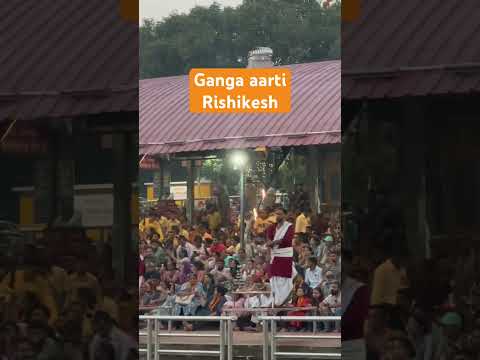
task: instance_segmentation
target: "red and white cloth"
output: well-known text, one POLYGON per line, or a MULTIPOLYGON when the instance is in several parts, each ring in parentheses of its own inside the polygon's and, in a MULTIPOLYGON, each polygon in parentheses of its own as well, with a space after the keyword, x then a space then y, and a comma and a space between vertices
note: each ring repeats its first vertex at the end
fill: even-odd
POLYGON ((294 229, 291 223, 285 221, 281 224, 278 224, 271 227, 267 230, 267 237, 276 241, 281 241, 272 250, 270 268, 270 283, 275 306, 282 306, 288 298, 293 289, 293 279, 296 275, 296 271, 294 267, 293 258, 293 249, 292 245, 294 234, 294 229))

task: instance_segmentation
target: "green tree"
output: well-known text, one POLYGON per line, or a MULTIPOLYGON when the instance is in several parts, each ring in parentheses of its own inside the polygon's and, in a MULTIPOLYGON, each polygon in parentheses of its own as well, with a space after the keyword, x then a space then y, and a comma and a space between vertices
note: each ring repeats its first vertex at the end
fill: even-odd
POLYGON ((281 166, 280 166, 278 175, 279 179, 278 183, 280 188, 286 191, 290 191, 294 190, 294 184, 304 184, 306 181, 306 176, 307 170, 306 165, 305 156, 301 154, 290 153, 281 166))
POLYGON ((244 0, 242 4, 235 8, 228 7, 222 8, 217 4, 206 7, 195 7, 187 14, 174 14, 159 22, 149 19, 145 19, 140 29, 140 77, 146 78, 185 74, 193 67, 246 67, 248 51, 257 46, 270 46, 274 52, 274 61, 276 65, 309 62, 340 58, 340 2, 324 8, 317 0, 244 0))
POLYGON ((213 159, 205 160, 202 165, 200 169, 200 177, 210 180, 214 182, 220 182, 221 176, 225 176, 226 184, 230 194, 238 193, 239 185, 239 175, 237 170, 234 170, 232 166, 224 159, 213 159))

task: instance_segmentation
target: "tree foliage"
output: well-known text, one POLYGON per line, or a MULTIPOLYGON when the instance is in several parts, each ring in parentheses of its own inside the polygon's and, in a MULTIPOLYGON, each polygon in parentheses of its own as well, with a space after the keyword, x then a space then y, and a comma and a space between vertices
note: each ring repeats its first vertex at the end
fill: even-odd
POLYGON ((207 7, 196 6, 187 14, 175 13, 161 21, 145 19, 140 29, 140 77, 146 78, 185 74, 193 67, 246 67, 248 51, 257 46, 267 46, 273 48, 275 64, 291 64, 340 58, 340 2, 332 2, 327 6, 323 6, 316 0, 244 0, 242 4, 235 8, 229 7, 222 8, 217 3, 207 7))

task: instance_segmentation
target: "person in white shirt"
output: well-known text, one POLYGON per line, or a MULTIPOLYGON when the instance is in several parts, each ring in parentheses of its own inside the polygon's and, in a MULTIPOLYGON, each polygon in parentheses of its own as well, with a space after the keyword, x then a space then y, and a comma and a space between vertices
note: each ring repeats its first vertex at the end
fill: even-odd
POLYGON ((195 236, 193 244, 192 244, 188 242, 186 244, 187 249, 189 250, 190 254, 196 253, 198 256, 202 257, 206 257, 207 255, 204 244, 203 245, 203 240, 201 236, 197 235, 198 236, 195 236))
POLYGON ((341 310, 341 291, 340 293, 338 282, 332 284, 331 289, 331 293, 323 300, 322 304, 325 308, 329 310, 330 311, 326 311, 327 315, 332 315, 339 316, 339 310, 341 310))
POLYGON ((306 270, 305 275, 305 282, 310 289, 312 290, 318 287, 319 287, 323 280, 323 274, 322 270, 317 264, 317 258, 315 257, 310 257, 308 261, 309 266, 306 270))
POLYGON ((260 297, 260 307, 264 308, 268 308, 272 307, 273 303, 273 297, 271 294, 267 295, 265 294, 261 294, 260 297))
POLYGON ((132 353, 138 352, 138 345, 135 340, 120 329, 114 325, 113 321, 107 313, 102 311, 97 311, 94 317, 95 334, 89 346, 89 360, 97 360, 102 358, 102 354, 107 348, 111 348, 113 352, 115 360, 128 360, 132 357, 132 353))
MULTIPOLYGON (((331 293, 324 299, 320 305, 320 309, 321 315, 328 316, 341 316, 342 309, 341 298, 341 293, 338 282, 332 283, 331 288, 331 293)), ((340 331, 338 322, 329 322, 331 324, 325 323, 325 328, 327 331, 331 331, 335 328, 340 331)))
POLYGON ((193 247, 182 234, 179 236, 180 246, 179 245, 176 251, 177 257, 178 258, 182 258, 182 252, 186 252, 187 257, 190 258, 191 258, 193 251, 193 247))
MULTIPOLYGON (((261 295, 256 295, 248 298, 245 304, 246 309, 247 308, 263 308, 268 309, 272 307, 273 303, 273 297, 270 293, 269 295, 263 294, 259 294, 261 295)), ((258 313, 254 312, 256 313, 252 313, 251 322, 256 325, 258 326, 260 324, 260 320, 257 318, 262 315, 267 315, 267 313, 258 313)))

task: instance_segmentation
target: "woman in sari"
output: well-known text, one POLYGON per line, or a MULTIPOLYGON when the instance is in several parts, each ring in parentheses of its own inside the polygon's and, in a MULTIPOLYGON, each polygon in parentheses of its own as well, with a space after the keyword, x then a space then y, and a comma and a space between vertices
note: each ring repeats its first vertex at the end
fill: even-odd
POLYGON ((255 264, 254 260, 249 260, 242 268, 241 273, 242 271, 242 279, 245 283, 246 282, 250 279, 252 279, 254 278, 256 269, 255 268, 255 264))
MULTIPOLYGON (((304 291, 302 287, 298 287, 296 294, 296 298, 293 303, 293 307, 302 308, 311 306, 311 299, 306 296, 304 291)), ((299 331, 305 328, 303 323, 299 321, 293 321, 288 325, 295 330, 299 331)), ((287 316, 306 316, 308 311, 301 310, 292 311, 288 312, 287 316)))
POLYGON ((166 267, 161 269, 160 276, 160 280, 161 282, 165 282, 168 286, 168 288, 170 288, 175 284, 179 282, 180 272, 176 269, 175 264, 175 263, 171 261, 167 261, 166 267))
POLYGON ((190 279, 193 272, 193 268, 191 263, 189 259, 187 258, 183 258, 180 263, 181 263, 180 268, 181 266, 180 275, 179 273, 178 283, 179 285, 183 285, 185 283, 190 279))
POLYGON ((213 275, 209 273, 206 273, 202 281, 203 286, 205 295, 201 300, 201 304, 197 311, 196 316, 210 316, 211 312, 210 313, 209 305, 215 295, 215 283, 213 275))
MULTIPOLYGON (((164 282, 160 282, 159 286, 155 289, 160 293, 159 298, 156 302, 157 307, 153 310, 148 313, 148 315, 158 315, 162 316, 167 315, 171 315, 175 308, 175 296, 170 289, 170 287, 164 282)), ((165 329, 165 324, 160 321, 159 323, 160 329, 165 329)))
POLYGON ((204 264, 200 261, 194 261, 192 264, 192 270, 195 274, 197 276, 197 280, 200 282, 203 282, 204 278, 206 273, 204 264))
MULTIPOLYGON (((195 274, 191 274, 189 281, 185 282, 176 293, 175 300, 174 315, 177 316, 183 315, 184 316, 195 316, 198 309, 200 307, 205 296, 205 291, 201 282, 198 282, 197 278, 195 274)), ((193 326, 185 321, 184 320, 183 324, 185 331, 193 331, 193 326)))

